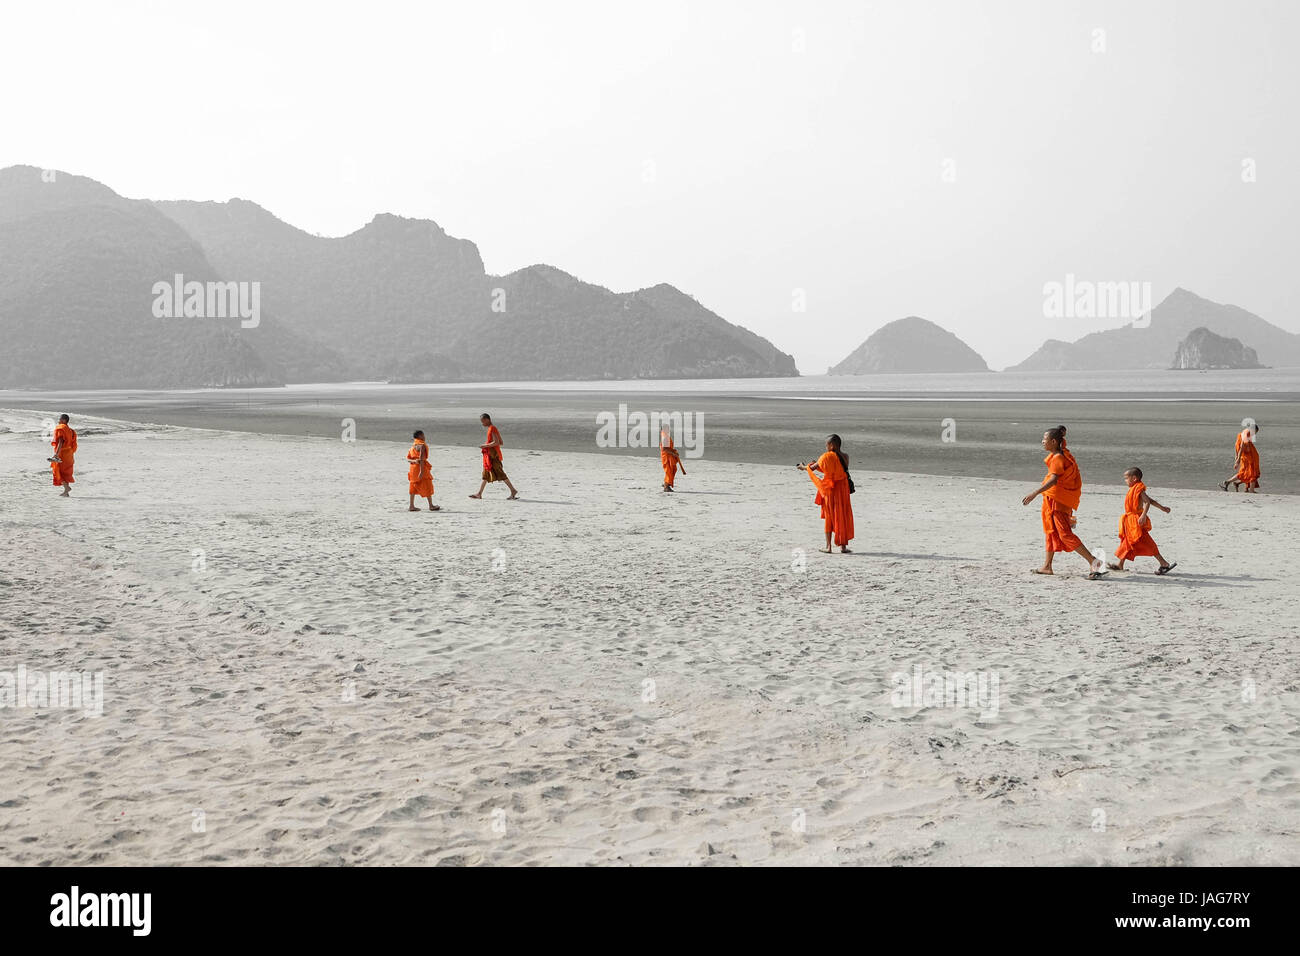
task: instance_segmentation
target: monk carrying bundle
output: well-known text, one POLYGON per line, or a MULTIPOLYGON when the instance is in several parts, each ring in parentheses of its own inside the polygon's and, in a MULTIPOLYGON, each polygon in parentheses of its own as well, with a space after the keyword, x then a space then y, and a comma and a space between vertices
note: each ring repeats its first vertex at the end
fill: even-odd
POLYGON ((63 486, 63 491, 60 497, 70 497, 70 487, 74 480, 74 456, 77 449, 77 434, 70 426, 68 414, 62 414, 55 428, 51 443, 55 453, 49 458, 54 486, 63 486))

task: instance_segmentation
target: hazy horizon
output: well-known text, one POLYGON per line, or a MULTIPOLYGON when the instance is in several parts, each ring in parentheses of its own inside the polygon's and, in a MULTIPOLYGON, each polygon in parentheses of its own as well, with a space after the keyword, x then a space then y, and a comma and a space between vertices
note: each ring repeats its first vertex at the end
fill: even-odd
POLYGON ((33 165, 88 176, 133 199, 250 200, 304 231, 334 236, 355 232, 380 213, 434 220, 451 235, 474 241, 494 275, 542 262, 619 292, 667 282, 794 356, 802 373, 820 375, 886 322, 917 314, 953 331, 997 369, 1021 361, 1048 338, 1072 340, 1127 319, 1045 319, 1042 286, 1072 274, 1083 280, 1149 282, 1154 304, 1178 286, 1300 332, 1286 230, 1299 206, 1295 181, 1300 70, 1282 45, 1300 14, 1288 4, 949 4, 659 4, 651 11, 605 4, 444 6, 378 5, 364 23, 325 3, 306 21, 295 11, 231 3, 215 21, 201 11, 150 3, 11 10, 14 34, 30 38, 0 64, 0 76, 15 90, 0 166, 33 165), (48 65, 63 60, 96 77, 93 87, 48 65))

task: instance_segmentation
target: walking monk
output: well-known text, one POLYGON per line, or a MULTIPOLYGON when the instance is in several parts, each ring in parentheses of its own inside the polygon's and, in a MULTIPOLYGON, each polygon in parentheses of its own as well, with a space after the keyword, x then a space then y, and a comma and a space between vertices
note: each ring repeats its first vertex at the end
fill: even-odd
POLYGON ((77 434, 70 426, 68 414, 62 414, 55 428, 51 444, 54 449, 54 455, 48 459, 52 468, 53 485, 64 487, 60 497, 70 497, 70 487, 74 480, 74 456, 77 449, 77 434))
POLYGON ((434 492, 428 446, 423 431, 417 429, 413 434, 413 444, 406 457, 408 461, 409 511, 419 511, 415 504, 415 498, 418 496, 426 499, 429 511, 439 511, 441 507, 432 504, 432 496, 434 492))
POLYGON ((1044 462, 1048 468, 1048 473, 1039 488, 1021 500, 1027 507, 1039 494, 1043 496, 1042 521, 1045 538, 1045 560, 1042 568, 1034 569, 1033 573, 1051 575, 1055 552, 1071 551, 1080 555, 1088 562, 1090 570, 1088 580, 1095 580, 1107 573, 1104 565, 1090 553, 1073 531, 1073 513, 1080 503, 1082 483, 1079 469, 1073 457, 1062 454, 1062 444, 1064 429, 1058 426, 1044 433, 1042 445, 1047 454, 1044 462))
POLYGON ((1260 427, 1252 421, 1248 421, 1243 429, 1237 436, 1235 446, 1235 474, 1228 479, 1220 483, 1221 490, 1227 491, 1227 486, 1231 481, 1234 485, 1234 491, 1240 488, 1241 484, 1246 484, 1246 493, 1257 493, 1261 473, 1259 453, 1256 440, 1260 427))
POLYGON ((1133 467, 1124 472, 1124 478, 1129 488, 1124 503, 1125 510, 1119 521, 1119 534, 1120 544, 1115 553, 1118 563, 1108 563, 1110 570, 1125 571, 1124 563, 1139 556, 1154 556, 1160 564, 1155 574, 1165 575, 1177 565, 1165 560, 1149 533, 1152 525, 1148 515, 1149 508, 1153 506, 1169 514, 1171 510, 1150 497, 1142 480, 1144 474, 1140 468, 1133 467))
POLYGON ((661 427, 660 436, 660 449, 661 463, 664 473, 663 492, 672 492, 676 472, 680 468, 682 475, 686 474, 680 455, 675 449, 670 428, 666 425, 661 427))
POLYGON ((820 553, 832 553, 832 540, 840 547, 841 553, 852 553, 847 544, 854 536, 854 522, 850 498, 851 482, 848 470, 849 457, 841 451, 842 441, 836 433, 826 439, 826 451, 814 464, 801 463, 796 467, 806 470, 817 490, 813 503, 820 505, 826 539, 826 545, 820 553))
POLYGON ((517 491, 503 470, 501 449, 503 444, 500 432, 492 422, 490 415, 484 412, 480 417, 481 422, 487 430, 485 443, 481 447, 483 464, 482 481, 477 493, 468 497, 481 500, 484 489, 489 482, 504 481, 511 492, 507 500, 515 500, 519 497, 517 491))

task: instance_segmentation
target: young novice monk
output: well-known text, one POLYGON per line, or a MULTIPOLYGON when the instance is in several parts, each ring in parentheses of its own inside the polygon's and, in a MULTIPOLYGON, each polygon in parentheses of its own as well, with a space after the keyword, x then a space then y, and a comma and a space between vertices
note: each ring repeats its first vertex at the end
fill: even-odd
POLYGON ((1073 458, 1062 453, 1064 429, 1058 426, 1044 433, 1042 445, 1047 454, 1044 462, 1048 468, 1048 473, 1039 488, 1021 500, 1026 507, 1039 495, 1043 495, 1042 522, 1045 538, 1045 560, 1042 568, 1034 569, 1033 574, 1053 575, 1053 559, 1056 552, 1071 551, 1083 557, 1090 566, 1089 580, 1095 580, 1107 573, 1104 564, 1092 555, 1073 532, 1073 513, 1080 503, 1082 483, 1079 468, 1073 458))
POLYGON ((426 499, 430 511, 442 510, 431 502, 434 490, 429 459, 429 450, 422 430, 416 430, 413 434, 414 442, 406 457, 408 461, 408 481, 410 498, 408 511, 419 511, 415 504, 415 499, 418 495, 426 499))
POLYGON ((1153 506, 1167 513, 1171 510, 1150 497, 1142 480, 1144 474, 1140 468, 1132 467, 1123 474, 1129 488, 1125 500, 1125 510, 1119 521, 1119 534, 1120 544, 1115 553, 1118 563, 1109 563, 1107 568, 1123 572, 1125 562, 1140 556, 1155 556, 1160 565, 1155 574, 1164 575, 1177 566, 1165 560, 1149 533, 1152 524, 1148 516, 1149 508, 1153 506))
POLYGON ((682 475, 686 474, 680 455, 676 450, 673 441, 670 428, 662 426, 660 436, 660 443, 661 463, 664 475, 663 492, 672 492, 676 471, 680 468, 682 475))
POLYGON ((847 545, 854 536, 854 523, 850 495, 848 468, 848 456, 841 451, 842 441, 836 433, 826 439, 826 452, 813 464, 800 463, 797 467, 806 470, 817 490, 813 503, 820 505, 826 539, 826 547, 819 550, 823 553, 832 553, 832 540, 839 546, 842 553, 852 553, 847 545), (817 471, 822 472, 822 477, 818 478, 817 471))

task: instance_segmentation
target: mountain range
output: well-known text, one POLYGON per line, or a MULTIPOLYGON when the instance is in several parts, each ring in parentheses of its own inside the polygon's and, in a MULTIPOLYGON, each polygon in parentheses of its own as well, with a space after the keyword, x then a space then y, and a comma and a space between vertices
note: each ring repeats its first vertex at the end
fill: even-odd
MULTIPOLYGON (((489 274, 474 242, 450 236, 434 222, 382 214, 349 236, 326 238, 297 229, 250 201, 205 202, 132 200, 89 178, 17 165, 0 171, 0 388, 61 388, 253 386, 355 379, 424 382, 797 376, 794 360, 767 340, 726 320, 669 284, 619 294, 542 263, 501 276, 489 274), (261 308, 256 322, 229 317, 160 317, 155 289, 176 279, 202 286, 223 283, 257 285, 261 308)), ((1179 287, 1139 321, 1067 342, 1051 338, 1012 371, 1168 368, 1170 356, 1195 329, 1238 340, 1275 366, 1300 366, 1300 338, 1239 307, 1212 302, 1179 287)), ((933 322, 912 315, 881 327, 829 373, 987 371, 987 364, 971 347, 933 322)))
POLYGON ((0 331, 8 346, 0 359, 0 387, 242 386, 352 379, 411 381, 794 376, 795 361, 759 336, 725 320, 669 284, 619 294, 541 264, 503 276, 488 275, 474 243, 449 236, 436 223, 384 214, 349 236, 333 239, 307 234, 248 201, 206 202, 132 200, 91 179, 27 167, 0 169, 0 331), (153 287, 180 274, 186 283, 258 283, 262 315, 255 327, 244 327, 238 318, 156 318, 153 287))

